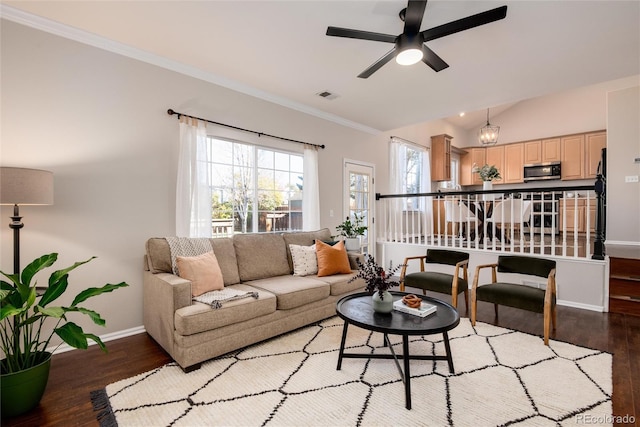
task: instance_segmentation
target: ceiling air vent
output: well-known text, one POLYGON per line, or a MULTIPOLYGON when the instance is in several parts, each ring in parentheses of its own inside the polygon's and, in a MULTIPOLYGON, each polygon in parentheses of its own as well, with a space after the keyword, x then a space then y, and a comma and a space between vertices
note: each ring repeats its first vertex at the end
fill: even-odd
POLYGON ((323 91, 315 94, 318 96, 329 100, 331 100, 335 99, 339 96, 336 94, 332 93, 328 91, 323 91))

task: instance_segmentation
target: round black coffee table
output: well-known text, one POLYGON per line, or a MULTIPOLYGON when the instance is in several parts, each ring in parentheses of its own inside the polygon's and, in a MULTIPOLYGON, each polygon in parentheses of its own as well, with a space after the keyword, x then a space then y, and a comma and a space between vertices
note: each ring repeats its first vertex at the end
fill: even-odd
MULTIPOLYGON (((370 293, 363 292, 345 296, 338 301, 336 307, 337 315, 345 321, 340 346, 337 370, 341 370, 342 358, 361 358, 394 359, 405 386, 406 409, 411 409, 410 366, 409 360, 447 360, 450 372, 454 374, 454 369, 447 331, 451 330, 459 324, 460 318, 456 309, 448 303, 435 299, 419 295, 424 301, 437 306, 437 311, 425 317, 405 313, 394 310, 388 314, 380 314, 373 311, 370 293), (344 351, 349 323, 367 330, 383 333, 385 346, 389 347, 391 354, 344 353, 344 351), (443 333, 446 355, 409 355, 409 336, 438 334, 443 333), (388 334, 403 336, 403 355, 396 355, 388 339, 388 334), (399 362, 399 358, 403 359, 404 365, 404 373, 399 362)), ((394 301, 401 299, 407 293, 391 291, 394 301)))

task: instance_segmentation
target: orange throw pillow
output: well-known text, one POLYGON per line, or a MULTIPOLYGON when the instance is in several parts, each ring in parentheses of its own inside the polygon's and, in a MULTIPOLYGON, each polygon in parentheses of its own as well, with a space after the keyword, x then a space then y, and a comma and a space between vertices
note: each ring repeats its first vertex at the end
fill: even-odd
POLYGON ((327 276, 335 274, 344 274, 352 272, 346 250, 344 244, 344 240, 332 246, 324 243, 322 241, 316 240, 316 250, 318 265, 318 271, 317 276, 327 276))
POLYGON ((192 295, 197 296, 210 291, 221 290, 225 287, 222 274, 218 261, 213 252, 208 252, 201 255, 190 257, 176 256, 176 263, 179 276, 192 282, 192 295))

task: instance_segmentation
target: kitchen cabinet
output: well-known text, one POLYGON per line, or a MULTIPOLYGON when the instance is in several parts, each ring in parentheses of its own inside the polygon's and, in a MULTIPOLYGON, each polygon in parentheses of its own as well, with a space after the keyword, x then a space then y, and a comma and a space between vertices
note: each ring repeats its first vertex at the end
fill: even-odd
POLYGON ((554 162, 561 162, 561 138, 551 138, 549 139, 545 139, 541 141, 542 154, 541 163, 554 162))
POLYGON ((432 159, 431 164, 431 181, 447 181, 451 180, 451 140, 454 138, 446 134, 431 136, 431 155, 432 159))
POLYGON ((460 167, 460 185, 482 185, 482 181, 477 173, 472 173, 473 166, 474 164, 481 168, 486 162, 486 153, 484 147, 465 148, 466 153, 461 156, 460 167))
POLYGON ((588 217, 589 229, 591 233, 595 232, 596 218, 596 208, 597 206, 595 198, 589 198, 587 207, 587 199, 584 198, 576 200, 572 198, 570 199, 560 199, 559 226, 560 231, 574 232, 583 233, 587 231, 587 219, 588 217))
MULTIPOLYGON (((486 147, 486 163, 490 166, 495 166, 498 170, 501 176, 501 180, 495 181, 494 184, 503 184, 505 179, 504 160, 504 155, 505 145, 497 145, 496 146, 486 147)), ((479 166, 483 166, 480 163, 479 166)))
POLYGON ((605 130, 600 132, 588 133, 585 136, 585 179, 596 178, 598 165, 601 159, 602 149, 606 147, 606 134, 605 130))
POLYGON ((501 182, 506 184, 515 183, 520 183, 524 182, 523 172, 524 160, 524 153, 525 145, 521 143, 514 144, 509 144, 504 146, 504 174, 501 174, 503 178, 501 182))
POLYGON ((542 163, 542 141, 539 140, 535 141, 530 141, 523 143, 524 159, 524 164, 537 164, 542 163))
POLYGON ((561 138, 561 180, 569 180, 584 179, 585 163, 585 135, 583 134, 566 136, 561 138))

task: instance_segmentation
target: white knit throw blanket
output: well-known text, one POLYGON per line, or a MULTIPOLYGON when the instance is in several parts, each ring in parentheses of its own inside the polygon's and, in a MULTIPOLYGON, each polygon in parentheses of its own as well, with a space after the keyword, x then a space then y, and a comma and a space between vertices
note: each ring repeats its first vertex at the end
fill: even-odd
POLYGON ((177 275, 179 274, 176 262, 177 256, 182 256, 189 257, 196 256, 213 251, 209 238, 203 238, 173 237, 165 237, 170 249, 171 260, 173 273, 177 275))
POLYGON ((221 308, 223 302, 235 300, 249 297, 258 298, 258 292, 246 292, 228 288, 223 288, 225 289, 208 292, 193 298, 194 301, 200 302, 209 305, 214 309, 221 308))

